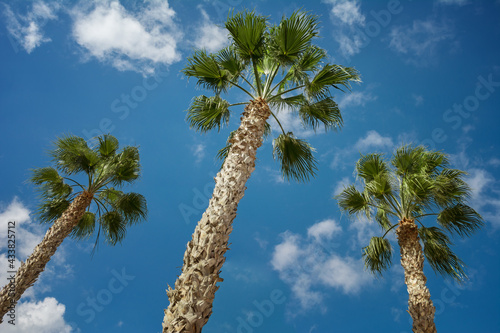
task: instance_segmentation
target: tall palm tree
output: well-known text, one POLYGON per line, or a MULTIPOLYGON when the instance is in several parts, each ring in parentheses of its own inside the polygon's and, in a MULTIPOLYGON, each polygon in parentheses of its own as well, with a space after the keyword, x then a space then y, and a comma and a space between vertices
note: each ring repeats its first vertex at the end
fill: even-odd
POLYGON ((102 232, 107 243, 114 245, 121 242, 125 236, 127 227, 144 220, 147 213, 146 200, 142 195, 135 193, 125 193, 119 190, 122 186, 139 178, 140 174, 139 153, 136 147, 127 146, 120 150, 118 140, 109 134, 98 137, 98 144, 91 149, 84 139, 76 136, 66 136, 56 140, 55 147, 51 152, 55 167, 46 167, 33 170, 31 180, 40 190, 42 200, 38 212, 40 222, 53 223, 42 240, 36 247, 26 262, 22 262, 15 275, 15 283, 6 285, 0 292, 0 323, 5 314, 21 297, 28 288, 33 285, 63 240, 69 236, 78 239, 90 238, 98 224, 98 237, 102 232), (81 183, 68 177, 82 173, 86 176, 81 183), (90 210, 95 202, 95 212, 90 210))
POLYGON ((183 73, 188 77, 196 77, 198 85, 213 92, 213 96, 202 95, 194 98, 187 112, 187 119, 192 127, 202 132, 221 128, 229 124, 232 106, 245 105, 239 128, 231 133, 226 146, 217 155, 225 160, 215 180, 216 184, 208 207, 195 229, 184 256, 182 272, 175 283, 174 290, 169 286, 167 292, 170 303, 164 317, 163 332, 200 332, 212 313, 212 306, 218 282, 222 281, 219 274, 225 260, 224 255, 228 247, 228 241, 238 204, 244 194, 246 182, 255 168, 256 152, 261 145, 265 134, 270 132, 269 117, 273 117, 283 131, 273 140, 273 155, 281 164, 281 170, 284 178, 305 181, 313 176, 317 167, 312 148, 307 142, 298 138, 291 132, 286 132, 276 116, 277 111, 288 109, 297 114, 305 125, 316 129, 322 125, 327 129, 339 129, 342 124, 341 112, 330 94, 330 88, 349 89, 351 81, 360 81, 356 69, 326 63, 327 53, 311 43, 318 34, 318 17, 298 10, 288 18, 283 18, 278 25, 270 25, 266 17, 247 11, 231 14, 225 24, 230 40, 230 45, 216 53, 208 53, 204 50, 198 50, 189 58, 183 73), (231 88, 237 88, 251 100, 230 103, 221 97, 231 88))
POLYGON ((423 270, 424 257, 437 273, 462 281, 466 278, 462 262, 450 248, 451 242, 447 234, 464 237, 479 229, 483 224, 482 218, 466 201, 470 193, 470 188, 464 180, 465 172, 450 167, 447 155, 441 152, 427 150, 423 147, 404 146, 397 149, 391 160, 392 167, 384 161, 381 154, 369 154, 361 157, 356 165, 356 172, 363 186, 363 191, 358 191, 354 185, 347 186, 337 197, 340 208, 350 215, 364 214, 368 218, 377 221, 384 233, 381 237, 372 237, 369 244, 363 250, 363 256, 366 268, 376 274, 380 274, 390 266, 392 249, 389 240, 385 237, 395 229, 401 256, 401 264, 404 269, 405 281, 409 295, 409 312, 413 320, 413 332, 426 333, 436 332, 434 321, 435 308, 432 303, 423 270), (431 217, 439 226, 426 227, 422 222, 431 217), (390 219, 395 219, 398 223, 392 223, 390 219))

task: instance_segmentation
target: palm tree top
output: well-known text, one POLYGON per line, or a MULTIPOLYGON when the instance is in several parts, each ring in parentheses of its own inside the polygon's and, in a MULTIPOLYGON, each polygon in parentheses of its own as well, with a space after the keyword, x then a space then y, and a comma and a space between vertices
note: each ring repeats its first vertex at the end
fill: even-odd
MULTIPOLYGON (((187 119, 192 127, 202 132, 221 128, 228 125, 231 114, 230 108, 239 105, 248 105, 250 101, 237 101, 231 103, 221 97, 232 88, 237 88, 253 100, 262 99, 271 107, 271 116, 276 120, 282 132, 274 142, 274 154, 275 158, 286 157, 286 161, 280 159, 283 175, 286 179, 307 180, 315 173, 316 165, 312 147, 304 141, 296 138, 291 132, 285 130, 276 115, 280 110, 288 109, 299 116, 304 126, 316 130, 323 125, 325 130, 338 129, 342 126, 342 117, 340 111, 331 94, 331 87, 340 91, 349 90, 351 82, 360 82, 359 73, 353 68, 327 63, 327 52, 311 43, 318 35, 318 17, 302 10, 295 11, 288 18, 283 17, 278 24, 271 24, 266 17, 247 10, 242 12, 231 13, 225 24, 231 44, 216 53, 209 53, 205 50, 197 50, 188 58, 186 67, 182 71, 185 76, 197 78, 197 85, 214 93, 210 98, 204 95, 195 97, 187 112, 187 119)), ((219 155, 225 157, 223 150, 219 155)))
POLYGON ((30 180, 39 190, 42 201, 36 214, 41 222, 50 223, 57 220, 79 194, 84 193, 91 196, 96 209, 90 206, 71 235, 78 239, 89 238, 93 233, 97 223, 99 227, 98 236, 103 232, 108 243, 114 245, 122 241, 125 235, 127 226, 145 220, 147 213, 146 199, 141 195, 133 192, 125 193, 119 189, 125 185, 132 183, 140 177, 139 151, 137 147, 127 146, 119 150, 119 142, 114 136, 107 134, 98 137, 94 146, 90 146, 83 138, 72 135, 62 136, 55 141, 53 149, 49 151, 54 166, 34 169, 30 180))
POLYGON ((422 146, 405 145, 396 150, 388 164, 382 154, 368 154, 361 157, 356 164, 355 170, 358 180, 363 188, 360 192, 355 185, 348 185, 336 198, 342 210, 353 216, 364 215, 369 219, 374 219, 384 231, 383 237, 373 237, 368 246, 364 248, 365 265, 373 272, 380 273, 390 266, 391 246, 385 236, 403 221, 414 221, 420 225, 419 235, 424 245, 424 254, 435 271, 458 280, 465 278, 462 261, 450 250, 451 241, 447 235, 469 236, 484 224, 481 216, 466 203, 472 191, 465 180, 466 172, 450 167, 448 156, 442 152, 428 150, 422 146), (437 222, 437 226, 427 227, 422 223, 431 217, 437 222))

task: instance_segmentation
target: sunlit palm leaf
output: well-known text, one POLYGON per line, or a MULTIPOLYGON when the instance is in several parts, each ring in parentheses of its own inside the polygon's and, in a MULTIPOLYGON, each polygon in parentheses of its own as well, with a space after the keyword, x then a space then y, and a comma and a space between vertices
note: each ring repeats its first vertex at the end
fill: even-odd
POLYGON ((106 236, 106 240, 109 244, 114 245, 122 241, 125 236, 126 232, 126 224, 124 220, 123 216, 116 211, 107 212, 100 217, 99 221, 106 236))
POLYGON ((76 136, 69 135, 57 139, 55 143, 55 149, 50 151, 57 168, 66 174, 71 175, 80 172, 92 173, 99 160, 97 153, 90 149, 84 139, 76 136))
POLYGON ((197 84, 198 85, 218 93, 222 91, 226 91, 229 86, 230 86, 231 76, 229 71, 222 68, 214 55, 207 54, 205 50, 200 50, 195 52, 192 56, 188 58, 188 64, 182 71, 187 77, 194 77, 198 79, 197 84))
POLYGON ((264 53, 264 35, 267 25, 265 17, 256 14, 253 12, 245 11, 234 14, 226 21, 225 26, 231 37, 236 50, 238 54, 243 61, 249 61, 252 59, 258 59, 262 57, 264 53))
POLYGON ((70 201, 64 198, 54 198, 56 199, 48 200, 44 201, 39 207, 38 211, 38 215, 40 222, 47 223, 54 221, 59 218, 70 205, 70 201))
POLYGON ((187 119, 191 127, 201 132, 205 132, 217 128, 218 132, 223 126, 228 126, 230 116, 229 103, 218 96, 208 97, 202 95, 197 97, 196 96, 187 112, 187 119))
POLYGON ((308 96, 319 99, 323 99, 329 97, 329 88, 333 87, 342 90, 343 87, 349 90, 351 81, 358 82, 360 81, 359 73, 353 68, 337 65, 327 64, 316 74, 310 83, 306 85, 306 92, 308 96))
POLYGON ((307 13, 306 12, 296 11, 288 18, 284 18, 276 28, 272 30, 272 54, 274 58, 278 60, 281 64, 286 65, 294 63, 299 56, 306 51, 309 46, 312 39, 318 35, 317 27, 318 25, 318 17, 307 13))
POLYGON ((314 103, 310 103, 304 100, 299 110, 299 115, 304 125, 311 126, 315 130, 319 127, 321 122, 324 126, 325 130, 332 129, 338 129, 342 126, 343 122, 341 113, 336 102, 335 102, 330 98, 326 98, 314 103))
POLYGON ((356 189, 354 185, 350 185, 346 187, 341 193, 335 197, 341 209, 348 212, 348 214, 352 215, 360 213, 363 213, 369 217, 370 215, 370 208, 368 198, 356 189))
POLYGON ((99 141, 99 152, 102 157, 106 158, 114 156, 119 147, 119 143, 118 141, 114 136, 110 135, 103 135, 98 137, 99 141))

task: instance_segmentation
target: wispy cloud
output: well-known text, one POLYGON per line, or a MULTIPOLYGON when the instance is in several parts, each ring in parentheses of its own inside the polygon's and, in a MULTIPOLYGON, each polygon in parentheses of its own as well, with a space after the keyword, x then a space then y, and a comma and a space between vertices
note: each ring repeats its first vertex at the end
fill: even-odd
POLYGON ((192 153, 195 158, 195 161, 197 164, 201 162, 205 156, 205 152, 206 146, 203 144, 197 144, 191 147, 191 149, 192 153))
POLYGON ((393 27, 390 33, 390 48, 396 52, 403 55, 406 62, 410 63, 417 66, 425 66, 436 63, 437 59, 437 50, 445 42, 449 42, 450 50, 455 49, 457 44, 454 40, 454 36, 453 29, 449 22, 443 21, 440 23, 432 19, 424 21, 420 20, 415 20, 411 26, 399 26, 393 27))
POLYGON ((131 70, 147 74, 153 74, 156 65, 169 65, 180 60, 180 54, 178 50, 178 43, 182 38, 182 33, 177 27, 174 20, 176 14, 174 10, 170 8, 168 2, 155 0, 148 2, 140 9, 133 12, 127 10, 117 1, 103 1, 95 3, 87 7, 77 6, 71 11, 74 17, 73 36, 76 42, 85 50, 87 55, 105 63, 109 63, 121 71, 131 70))
POLYGON ((415 105, 416 106, 421 106, 419 105, 423 104, 424 100, 423 96, 415 94, 412 94, 412 98, 414 99, 415 105))
POLYGON ((25 50, 27 53, 31 53, 34 49, 44 43, 51 42, 50 38, 45 36, 42 29, 47 21, 58 19, 56 14, 60 7, 59 2, 54 2, 46 3, 42 1, 35 1, 31 6, 26 15, 15 13, 9 5, 5 4, 3 13, 6 19, 6 26, 9 33, 25 50))
POLYGON ((203 20, 200 26, 195 30, 196 38, 194 42, 194 46, 199 49, 205 49, 209 52, 214 52, 219 50, 225 46, 228 45, 229 41, 227 31, 226 29, 217 25, 211 21, 209 16, 205 10, 199 4, 198 9, 200 10, 203 17, 203 20))
POLYGON ((331 20, 335 27, 333 36, 339 44, 339 49, 344 57, 350 57, 360 52, 361 49, 366 42, 363 37, 357 30, 364 27, 366 18, 361 12, 361 3, 357 0, 323 0, 322 2, 331 5, 330 14, 331 20))
POLYGON ((339 102, 339 106, 342 110, 343 109, 350 107, 365 106, 367 102, 374 101, 378 98, 370 92, 368 91, 356 91, 343 95, 341 98, 339 102))
POLYGON ((279 272, 280 278, 289 285, 295 298, 299 300, 302 309, 307 309, 323 306, 324 289, 332 288, 340 291, 345 294, 354 294, 359 292, 361 288, 371 282, 371 277, 364 271, 361 260, 345 255, 345 256, 325 247, 325 244, 331 244, 333 239, 343 231, 335 220, 326 220, 315 224, 308 228, 307 237, 287 231, 281 235, 282 241, 275 246, 271 262, 273 269, 279 272))
POLYGON ((372 131, 368 131, 365 137, 359 139, 354 146, 355 149, 362 152, 365 152, 372 148, 385 149, 392 148, 394 145, 393 141, 391 137, 385 137, 381 135, 375 130, 370 130, 372 131))

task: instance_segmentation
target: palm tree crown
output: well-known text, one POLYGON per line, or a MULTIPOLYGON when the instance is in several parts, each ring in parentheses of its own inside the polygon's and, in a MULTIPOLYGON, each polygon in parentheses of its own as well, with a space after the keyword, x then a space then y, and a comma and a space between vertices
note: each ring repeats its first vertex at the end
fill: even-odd
MULTIPOLYGON (((296 11, 288 18, 283 18, 278 25, 270 25, 266 17, 258 15, 253 12, 247 11, 230 15, 225 25, 230 37, 230 45, 216 53, 208 53, 204 50, 196 51, 188 60, 187 66, 182 72, 189 77, 196 77, 198 85, 213 92, 214 96, 208 97, 204 95, 195 97, 188 110, 187 117, 191 127, 203 132, 215 129, 219 130, 228 125, 231 113, 230 107, 249 104, 249 102, 230 103, 220 96, 233 87, 237 87, 253 100, 262 99, 275 111, 270 113, 281 128, 281 134, 273 141, 273 156, 279 160, 284 179, 307 180, 316 172, 316 161, 313 155, 314 150, 306 141, 296 138, 293 133, 285 130, 276 116, 277 112, 287 108, 299 116, 304 126, 311 127, 315 130, 323 124, 325 130, 342 127, 342 116, 330 93, 330 88, 340 89, 350 89, 350 81, 360 81, 358 72, 353 68, 325 63, 327 56, 326 51, 311 44, 312 40, 318 36, 318 22, 317 17, 306 12, 296 11)), ((219 151, 218 157, 225 159, 232 143, 231 134, 227 146, 219 151)), ((266 134, 270 133, 270 126, 266 123, 266 134)))
POLYGON ((391 245, 385 236, 399 224, 392 223, 390 217, 394 217, 399 221, 415 221, 419 223, 418 235, 424 246, 424 255, 433 269, 444 276, 449 276, 460 281, 466 278, 462 261, 450 250, 451 241, 447 234, 462 236, 468 236, 483 225, 482 217, 466 203, 471 191, 464 179, 465 172, 450 168, 447 155, 441 152, 427 150, 423 147, 403 146, 396 150, 389 165, 380 154, 369 154, 361 157, 356 165, 356 172, 364 188, 361 192, 353 185, 346 187, 337 197, 340 208, 351 215, 364 214, 370 219, 374 219, 385 232, 382 237, 372 237, 368 246, 363 249, 363 255, 366 267, 374 273, 380 273, 391 265, 391 245), (424 227, 423 218, 431 216, 436 219, 438 226, 424 227))
POLYGON ((146 218, 147 211, 146 200, 142 195, 135 193, 125 193, 117 189, 127 183, 131 183, 140 177, 139 153, 137 148, 128 146, 120 150, 118 140, 109 134, 98 137, 98 144, 91 148, 83 138, 75 136, 66 136, 56 140, 55 147, 50 153, 56 166, 34 169, 32 173, 31 182, 38 186, 43 200, 38 211, 40 221, 48 223, 55 221, 64 213, 71 203, 80 193, 85 192, 89 194, 95 204, 95 212, 89 206, 77 225, 72 231, 71 236, 78 239, 88 238, 93 234, 97 223, 99 228, 98 237, 102 231, 108 244, 114 245, 122 241, 125 235, 127 226, 140 222, 146 218), (70 178, 77 174, 85 174, 84 180, 80 182, 70 178))

